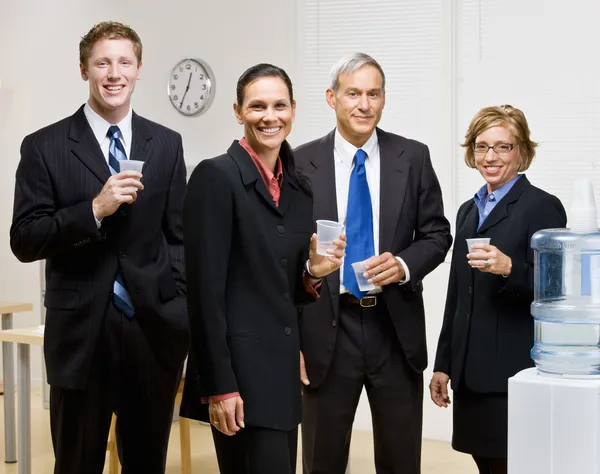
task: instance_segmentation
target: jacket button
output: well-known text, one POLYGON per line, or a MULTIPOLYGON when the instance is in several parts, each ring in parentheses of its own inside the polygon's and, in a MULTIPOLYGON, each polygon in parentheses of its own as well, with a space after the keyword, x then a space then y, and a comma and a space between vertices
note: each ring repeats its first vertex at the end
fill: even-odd
POLYGON ((124 258, 126 257, 126 253, 124 252, 119 252, 119 257, 124 258))
POLYGON ((284 293, 282 297, 283 301, 289 301, 289 295, 288 293, 284 293))
POLYGON ((284 334, 287 336, 291 335, 292 331, 293 330, 289 327, 285 327, 284 330, 284 334))
POLYGON ((287 259, 284 258, 280 260, 281 267, 286 268, 287 266, 287 259))
POLYGON ((469 287, 468 289, 468 293, 471 294, 472 292, 472 287, 469 287))
POLYGON ((284 232, 284 226, 282 225, 278 225, 277 228, 278 233, 283 234, 284 232))
POLYGON ((332 321, 332 326, 335 328, 337 326, 337 322, 334 318, 332 321))

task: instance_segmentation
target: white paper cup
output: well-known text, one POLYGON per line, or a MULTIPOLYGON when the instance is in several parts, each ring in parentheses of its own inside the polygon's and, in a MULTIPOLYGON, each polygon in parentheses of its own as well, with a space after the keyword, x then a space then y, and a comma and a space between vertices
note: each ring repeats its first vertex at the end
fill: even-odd
MULTIPOLYGON (((142 169, 145 162, 138 160, 119 160, 120 171, 136 171, 140 173, 142 172, 142 169)), ((130 186, 131 189, 135 189, 137 193, 138 188, 130 186)))
POLYGON ((490 238, 473 238, 469 239, 466 239, 467 244, 468 248, 468 253, 480 252, 484 251, 480 249, 474 249, 472 248, 473 244, 482 244, 489 245, 491 240, 490 238))
POLYGON ((144 161, 134 160, 121 160, 119 161, 120 171, 128 171, 128 170, 140 172, 141 174, 144 163, 144 161))
POLYGON ((365 261, 360 262, 356 262, 352 264, 352 267, 357 280, 358 286, 361 291, 368 291, 373 290, 377 288, 374 284, 368 283, 367 278, 364 277, 363 274, 366 270, 365 265, 365 261))
POLYGON ((327 249, 334 247, 332 242, 334 239, 338 239, 344 228, 343 224, 334 221, 324 220, 317 220, 317 254, 325 256, 329 256, 327 249))

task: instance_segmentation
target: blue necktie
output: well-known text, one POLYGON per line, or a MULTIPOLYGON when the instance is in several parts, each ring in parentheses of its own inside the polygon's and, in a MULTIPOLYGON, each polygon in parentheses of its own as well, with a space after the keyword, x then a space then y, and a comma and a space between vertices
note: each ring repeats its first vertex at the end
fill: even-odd
POLYGON ((359 290, 355 275, 351 264, 365 260, 374 255, 373 219, 371 198, 364 165, 367 155, 364 150, 358 149, 354 156, 354 166, 350 178, 346 224, 347 243, 343 277, 343 285, 357 298, 362 298, 366 293, 359 290))
MULTIPOLYGON (((124 160, 128 160, 121 139, 121 132, 118 126, 113 125, 109 128, 107 136, 110 138, 109 151, 109 167, 112 175, 120 173, 120 166, 119 161, 124 160)), ((131 319, 134 315, 134 310, 133 305, 126 287, 121 269, 119 267, 113 286, 113 302, 117 309, 131 319)))

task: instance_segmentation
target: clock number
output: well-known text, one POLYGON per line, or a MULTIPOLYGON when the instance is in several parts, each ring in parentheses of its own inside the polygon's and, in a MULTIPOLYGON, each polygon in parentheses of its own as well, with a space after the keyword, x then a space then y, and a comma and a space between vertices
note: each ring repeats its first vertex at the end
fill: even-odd
POLYGON ((206 84, 203 84, 202 87, 203 92, 205 89, 206 91, 207 86, 206 88, 206 84))
POLYGON ((201 95, 200 100, 204 100, 204 95, 201 95))
POLYGON ((176 86, 175 85, 171 85, 171 90, 175 90, 176 86))
POLYGON ((176 95, 174 95, 173 98, 174 101, 177 101, 178 100, 178 96, 176 95))
POLYGON ((204 74, 200 74, 199 78, 200 80, 204 80, 204 74))
POLYGON ((195 102, 194 105, 195 108, 199 108, 199 103, 197 102, 195 102))
POLYGON ((186 67, 187 70, 191 69, 191 65, 189 64, 187 64, 186 67))
POLYGON ((178 79, 178 75, 176 73, 174 76, 174 80, 177 80, 178 79))
POLYGON ((191 105, 187 105, 187 110, 190 111, 191 111, 191 105))

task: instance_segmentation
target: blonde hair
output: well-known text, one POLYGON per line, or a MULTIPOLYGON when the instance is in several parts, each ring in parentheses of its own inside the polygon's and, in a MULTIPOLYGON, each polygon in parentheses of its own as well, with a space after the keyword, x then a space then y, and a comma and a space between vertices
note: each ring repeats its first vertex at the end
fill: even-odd
POLYGON ((499 106, 492 106, 481 109, 472 120, 465 136, 465 141, 461 146, 465 148, 465 163, 472 168, 476 168, 474 152, 472 146, 478 136, 489 129, 498 126, 505 127, 517 139, 519 158, 517 169, 518 173, 527 170, 531 164, 535 156, 538 143, 531 140, 529 127, 525 116, 521 110, 508 105, 503 105, 499 106))

